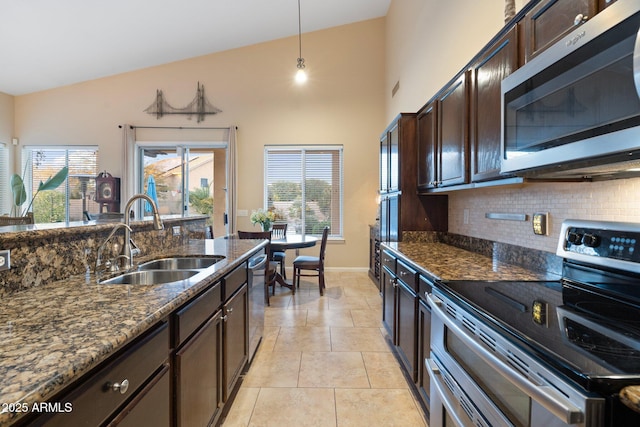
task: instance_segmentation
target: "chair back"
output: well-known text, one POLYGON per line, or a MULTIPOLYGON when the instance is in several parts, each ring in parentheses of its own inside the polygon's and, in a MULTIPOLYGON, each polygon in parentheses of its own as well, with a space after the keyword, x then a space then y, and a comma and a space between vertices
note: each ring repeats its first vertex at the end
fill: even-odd
POLYGON ((321 244, 319 258, 320 263, 321 267, 321 269, 324 264, 324 261, 329 230, 328 226, 323 229, 321 244))
POLYGON ((286 237, 286 235, 288 224, 286 223, 274 223, 272 226, 272 238, 275 239, 282 239, 286 237))
POLYGON ((211 225, 209 225, 205 227, 205 238, 208 239, 213 239, 214 237, 213 230, 213 226, 211 225))

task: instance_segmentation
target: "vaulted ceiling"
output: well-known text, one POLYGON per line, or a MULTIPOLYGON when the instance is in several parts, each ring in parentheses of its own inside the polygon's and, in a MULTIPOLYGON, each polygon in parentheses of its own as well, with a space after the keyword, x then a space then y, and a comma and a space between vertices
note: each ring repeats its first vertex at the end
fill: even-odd
MULTIPOLYGON (((0 91, 12 95, 19 95, 80 82, 290 36, 298 34, 298 4, 296 0, 83 0, 0 0, 0 91)), ((302 33, 385 16, 391 0, 300 0, 302 33)))

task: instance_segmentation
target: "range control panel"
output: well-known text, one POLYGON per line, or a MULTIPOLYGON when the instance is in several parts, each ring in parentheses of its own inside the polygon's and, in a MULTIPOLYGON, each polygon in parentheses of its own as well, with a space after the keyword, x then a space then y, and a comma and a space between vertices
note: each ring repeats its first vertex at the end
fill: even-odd
POLYGON ((620 260, 638 263, 640 262, 640 231, 625 229, 623 224, 620 229, 577 226, 569 226, 564 229, 563 240, 563 248, 566 252, 596 257, 620 260))

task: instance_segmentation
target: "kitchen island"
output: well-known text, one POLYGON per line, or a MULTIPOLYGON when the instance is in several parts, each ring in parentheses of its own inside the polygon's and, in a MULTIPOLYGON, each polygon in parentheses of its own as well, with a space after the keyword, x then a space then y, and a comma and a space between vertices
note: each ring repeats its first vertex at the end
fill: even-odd
MULTIPOLYGON (((213 240, 193 239, 171 248, 171 252, 153 253, 140 258, 138 262, 163 256, 220 256, 225 257, 199 274, 197 280, 186 283, 182 281, 160 285, 98 285, 94 273, 80 274, 4 294, 0 316, 0 378, 4 378, 0 390, 0 426, 19 424, 34 417, 33 411, 43 407, 47 411, 72 411, 80 409, 68 406, 67 402, 53 400, 95 372, 97 367, 151 329, 169 321, 173 313, 193 300, 206 289, 241 266, 246 281, 246 261, 254 254, 262 250, 267 242, 230 238, 220 238, 213 240), (40 406, 44 401, 55 405, 40 406)), ((171 358, 168 350, 174 347, 172 342, 166 342, 167 360, 171 358)))

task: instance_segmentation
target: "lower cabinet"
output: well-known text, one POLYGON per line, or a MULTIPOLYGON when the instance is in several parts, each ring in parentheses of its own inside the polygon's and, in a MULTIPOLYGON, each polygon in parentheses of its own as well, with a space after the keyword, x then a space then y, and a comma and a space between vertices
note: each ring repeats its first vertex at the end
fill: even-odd
POLYGON ((210 422, 216 419, 222 406, 221 380, 220 376, 221 358, 220 346, 222 333, 222 315, 219 309, 183 347, 176 352, 174 373, 175 379, 176 415, 177 425, 181 427, 202 426, 208 426, 210 422))
POLYGON ((382 275, 383 293, 383 322, 391 337, 392 342, 396 349, 405 369, 415 383, 417 376, 416 362, 417 358, 417 297, 415 289, 416 271, 406 264, 399 260, 396 261, 392 255, 385 251, 383 255, 383 271, 382 275), (396 265, 395 272, 392 265, 396 265))
POLYGON ((225 401, 229 398, 238 379, 248 359, 249 340, 248 339, 248 298, 247 285, 245 284, 226 302, 223 308, 223 330, 222 330, 224 354, 223 362, 224 366, 224 397, 225 401))
POLYGON ((418 355, 417 362, 418 373, 417 380, 418 390, 424 404, 428 408, 430 404, 430 378, 426 369, 425 360, 430 357, 431 325, 431 310, 426 299, 420 298, 418 305, 417 331, 418 333, 418 346, 417 351, 418 355))
POLYGON ((87 378, 52 400, 61 404, 65 408, 69 405, 69 411, 43 415, 27 424, 31 426, 89 426, 106 425, 167 426, 171 424, 170 411, 171 405, 170 382, 167 374, 169 354, 169 328, 167 322, 163 322, 129 345, 87 378), (137 423, 133 420, 144 420, 137 423))

